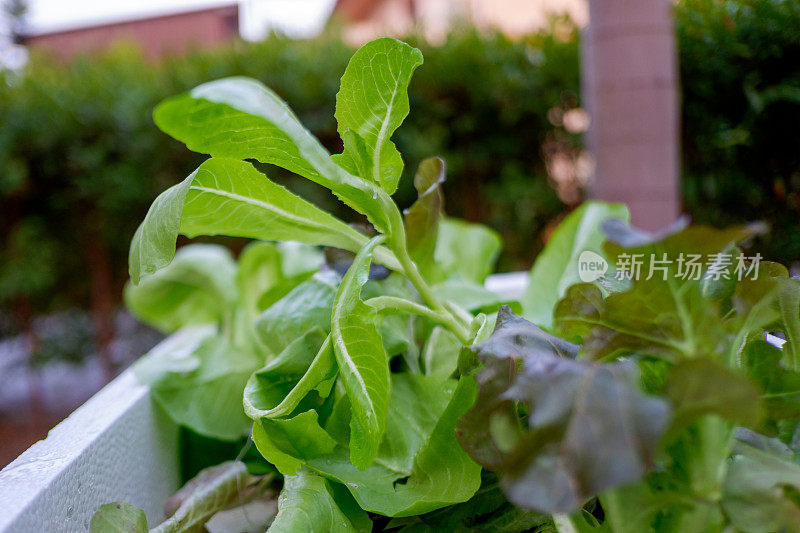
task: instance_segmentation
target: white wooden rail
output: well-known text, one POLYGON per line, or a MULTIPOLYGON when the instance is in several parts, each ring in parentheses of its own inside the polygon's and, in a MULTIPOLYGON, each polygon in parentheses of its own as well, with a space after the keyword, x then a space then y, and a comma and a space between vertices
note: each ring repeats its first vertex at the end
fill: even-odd
MULTIPOLYGON (((163 503, 179 486, 177 429, 151 400, 148 388, 140 384, 129 369, 109 384, 48 433, 47 438, 36 443, 0 472, 0 533, 34 533, 87 532, 93 512, 102 504, 121 500, 126 501, 144 510, 151 524, 160 522, 163 518, 163 503)), ((511 298, 519 297, 527 282, 527 272, 492 275, 486 282, 487 288, 511 298)), ((773 337, 770 341, 783 342, 773 337)))
POLYGON ((100 505, 119 500, 127 501, 143 509, 153 524, 163 519, 163 504, 178 486, 177 429, 150 399, 148 388, 139 384, 129 369, 115 379, 49 432, 47 438, 36 443, 0 472, 0 533, 87 532, 92 514, 100 505))

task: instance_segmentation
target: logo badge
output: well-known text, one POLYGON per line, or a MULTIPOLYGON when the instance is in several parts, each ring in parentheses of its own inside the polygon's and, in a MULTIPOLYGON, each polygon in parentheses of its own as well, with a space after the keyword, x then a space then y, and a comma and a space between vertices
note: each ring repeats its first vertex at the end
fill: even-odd
POLYGON ((582 282, 592 282, 603 276, 608 270, 608 262, 600 255, 590 250, 586 250, 581 253, 578 259, 578 275, 582 282))

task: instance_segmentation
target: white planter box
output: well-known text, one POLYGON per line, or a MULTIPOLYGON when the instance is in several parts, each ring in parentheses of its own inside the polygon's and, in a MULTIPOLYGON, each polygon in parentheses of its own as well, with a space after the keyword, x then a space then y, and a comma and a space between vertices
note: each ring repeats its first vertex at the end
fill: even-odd
MULTIPOLYGON (((46 439, 36 443, 0 472, 0 533, 87 532, 93 514, 100 505, 114 501, 126 501, 144 510, 151 525, 163 520, 163 503, 179 486, 177 428, 151 400, 148 388, 138 383, 129 369, 105 387, 51 431, 46 439)), ((491 275, 486 284, 487 288, 511 298, 520 296, 527 284, 527 272, 491 275)), ((768 341, 779 346, 783 341, 768 334, 768 341)))
POLYGON ((178 487, 177 428, 150 399, 148 388, 139 384, 130 369, 115 379, 49 432, 47 438, 36 443, 0 472, 0 533, 87 532, 93 512, 102 504, 120 500, 127 501, 143 509, 151 523, 158 523, 163 517, 163 503, 178 487))
MULTIPOLYGON (((179 488, 177 428, 151 400, 148 388, 138 383, 132 372, 128 369, 49 432, 47 438, 36 443, 0 472, 0 533, 87 532, 93 514, 100 505, 115 501, 126 501, 144 510, 150 523, 159 523, 163 518, 163 502, 179 488)), ((519 297, 527 281, 527 272, 493 275, 486 281, 487 288, 510 297, 519 297)))

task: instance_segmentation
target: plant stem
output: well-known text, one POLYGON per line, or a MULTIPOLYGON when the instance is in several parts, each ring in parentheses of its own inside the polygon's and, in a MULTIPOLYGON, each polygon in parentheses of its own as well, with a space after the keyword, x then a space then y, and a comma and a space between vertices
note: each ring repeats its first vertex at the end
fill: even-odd
POLYGON ((475 318, 467 311, 452 302, 447 302, 447 300, 444 304, 445 308, 457 319, 465 326, 469 328, 475 318))
MULTIPOLYGON (((444 306, 424 279, 408 253, 405 230, 404 221, 396 205, 388 196, 378 195, 390 226, 388 244, 402 268, 403 273, 416 289, 422 298, 436 316, 435 321, 447 327, 465 344, 471 344, 472 336, 468 328, 459 321, 459 317, 444 306)), ((408 309, 409 313, 415 311, 408 309)))
POLYGON ((364 302, 380 311, 387 310, 395 310, 399 312, 406 312, 426 317, 437 322, 441 322, 441 317, 439 313, 423 305, 403 298, 391 296, 377 296, 364 302))
POLYGON ((435 295, 424 279, 421 275, 416 265, 410 257, 404 247, 395 251, 395 255, 402 266, 405 274, 417 290, 425 302, 433 309, 439 312, 447 312, 444 307, 435 295))
MULTIPOLYGON (((388 249, 378 246, 374 252, 374 260, 378 263, 382 264, 391 270, 402 271, 403 268, 393 253, 388 249)), ((364 243, 366 243, 365 239, 364 243)))
POLYGON ((457 316, 444 306, 435 295, 424 279, 421 275, 416 265, 409 256, 404 246, 399 250, 394 250, 397 258, 403 267, 406 276, 411 282, 428 305, 439 315, 441 322, 449 328, 459 339, 463 344, 470 344, 472 341, 472 336, 468 328, 463 325, 459 320, 457 316))
POLYGON ((402 312, 406 312, 426 317, 431 320, 446 327, 454 333, 462 343, 469 344, 471 340, 471 336, 469 330, 455 320, 455 319, 449 312, 438 312, 423 305, 402 298, 390 296, 380 296, 367 300, 365 303, 379 310, 396 310, 402 312))
POLYGON ((713 415, 705 415, 696 422, 694 442, 691 443, 692 447, 691 453, 683 466, 688 471, 692 497, 696 503, 683 511, 680 515, 676 530, 682 533, 702 533, 706 531, 717 530, 723 520, 718 504, 722 496, 722 489, 734 436, 733 425, 726 421, 713 415))

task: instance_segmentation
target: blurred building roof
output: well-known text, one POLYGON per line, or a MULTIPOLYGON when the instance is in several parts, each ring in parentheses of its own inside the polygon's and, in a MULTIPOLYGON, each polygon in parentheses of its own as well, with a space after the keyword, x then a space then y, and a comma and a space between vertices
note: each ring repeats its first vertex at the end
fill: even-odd
POLYGON ((238 2, 235 0, 116 0, 108 2, 100 2, 89 0, 74 0, 67 2, 60 0, 28 0, 29 6, 25 18, 25 26, 27 34, 36 35, 73 30, 178 14, 228 6, 238 2))
POLYGON ((442 39, 453 25, 465 23, 481 28, 495 28, 511 36, 523 35, 546 26, 553 15, 566 14, 579 26, 584 26, 588 19, 588 0, 338 0, 334 13, 345 21, 345 34, 348 40, 354 42, 364 42, 381 35, 403 35, 415 29, 422 31, 429 40, 436 41, 442 39))
POLYGON ((80 51, 105 47, 115 40, 132 40, 141 44, 148 56, 156 57, 166 52, 180 52, 192 46, 212 46, 239 36, 248 40, 263 39, 269 31, 277 31, 292 37, 309 37, 321 32, 337 0, 115 0, 111 2, 98 2, 94 0, 32 0, 24 22, 26 43, 35 48, 46 48, 61 57, 69 57, 80 51))
POLYGON ((81 52, 106 48, 115 41, 124 40, 136 42, 141 46, 147 56, 155 58, 166 53, 180 53, 191 47, 211 46, 229 41, 237 36, 239 31, 239 7, 235 2, 198 9, 173 11, 160 11, 156 14, 134 17, 122 15, 115 17, 86 21, 82 23, 52 27, 47 31, 30 27, 25 36, 24 44, 35 49, 44 49, 62 58, 67 58, 81 52))
POLYGON ((523 35, 547 25, 552 15, 566 14, 582 27, 587 20, 587 0, 227 0, 116 0, 112 2, 45 0, 33 1, 26 23, 26 44, 33 48, 47 49, 63 59, 88 50, 105 48, 115 40, 137 41, 149 57, 157 57, 166 53, 180 53, 188 48, 218 45, 239 36, 249 40, 260 39, 273 30, 295 37, 313 36, 321 30, 333 11, 344 22, 345 39, 358 44, 383 35, 402 36, 418 29, 432 42, 440 41, 455 24, 464 23, 481 28, 498 29, 511 36, 523 35))

